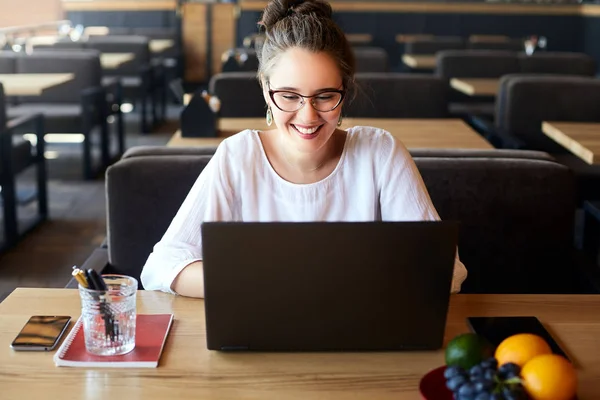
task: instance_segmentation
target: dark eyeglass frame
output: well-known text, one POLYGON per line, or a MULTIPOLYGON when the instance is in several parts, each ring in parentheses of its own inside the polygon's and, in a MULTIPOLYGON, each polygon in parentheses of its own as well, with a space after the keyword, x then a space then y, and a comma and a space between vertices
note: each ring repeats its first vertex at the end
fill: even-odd
POLYGON ((326 111, 318 110, 315 106, 312 100, 309 101, 311 105, 316 111, 321 112, 330 112, 336 109, 342 102, 345 96, 346 92, 345 90, 336 89, 323 91, 313 95, 307 96, 298 93, 293 91, 287 90, 273 90, 269 88, 268 92, 271 99, 276 107, 280 110, 284 112, 290 112, 288 113, 296 112, 303 108, 307 102, 303 99, 309 99, 320 96, 324 93, 337 93, 341 95, 339 100, 337 104, 332 108, 326 111), (274 95, 278 93, 290 93, 299 96, 302 100, 301 105, 296 110, 292 111, 283 110, 277 103, 274 98, 274 95))

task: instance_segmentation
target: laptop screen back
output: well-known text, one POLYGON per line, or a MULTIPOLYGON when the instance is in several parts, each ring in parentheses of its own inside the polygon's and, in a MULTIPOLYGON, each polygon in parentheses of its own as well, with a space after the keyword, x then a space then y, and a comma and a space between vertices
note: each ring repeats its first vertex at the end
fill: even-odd
POLYGON ((457 241, 458 224, 447 221, 428 222, 358 222, 262 223, 216 222, 203 224, 205 306, 208 348, 215 350, 379 350, 434 349, 442 347, 457 241))

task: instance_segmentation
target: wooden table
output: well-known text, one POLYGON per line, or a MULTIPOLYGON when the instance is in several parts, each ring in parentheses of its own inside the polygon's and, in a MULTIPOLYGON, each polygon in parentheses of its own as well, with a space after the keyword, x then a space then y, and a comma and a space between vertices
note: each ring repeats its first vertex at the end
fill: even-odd
MULTIPOLYGON (((122 398, 127 399, 254 399, 269 400, 294 399, 382 399, 419 399, 418 384, 421 377, 430 370, 443 364, 443 351, 416 352, 328 353, 222 353, 207 350, 203 301, 151 291, 139 291, 137 309, 139 313, 174 313, 175 317, 158 369, 103 369, 54 367, 53 352, 15 352, 8 346, 31 315, 71 315, 75 320, 80 314, 80 302, 78 292, 72 289, 48 289, 18 288, 0 304, 0 385, 3 399, 55 398, 84 399, 122 398)), ((452 295, 445 336, 445 343, 456 335, 467 331, 466 316, 536 315, 575 361, 578 372, 580 399, 600 399, 600 328, 600 296, 572 295, 452 295)))
POLYGON ((451 78, 450 83, 451 87, 461 92, 470 96, 494 96, 497 94, 499 83, 499 79, 495 78, 491 79, 485 78, 451 78))
POLYGON ((0 74, 0 83, 2 83, 4 89, 5 95, 12 96, 40 96, 44 90, 67 82, 73 80, 75 76, 73 73, 41 73, 39 74, 0 74))
POLYGON ((174 46, 175 42, 171 39, 152 39, 149 44, 150 50, 153 53, 159 53, 164 51, 174 46))
POLYGON ((589 164, 593 164, 600 165, 600 123, 562 122, 548 122, 544 121, 542 124, 542 131, 549 137, 589 164))
POLYGON ((135 55, 132 53, 100 53, 100 59, 102 68, 107 69, 115 69, 119 67, 123 64, 134 59, 135 55))
POLYGON ((371 34, 361 33, 348 33, 345 35, 348 41, 353 44, 365 44, 370 43, 374 40, 371 34))
POLYGON ((422 55, 402 54, 402 60, 404 64, 414 69, 435 69, 436 65, 436 55, 422 55))
POLYGON ((503 35, 481 35, 475 34, 468 37, 468 41, 472 43, 505 43, 510 41, 511 40, 509 36, 503 35))
MULTIPOLYGON (((342 129, 354 126, 373 126, 387 130, 400 140, 409 148, 455 148, 478 149, 490 149, 494 147, 460 119, 369 119, 349 118, 343 120, 342 129)), ((215 146, 223 139, 245 129, 252 129, 265 130, 269 129, 264 118, 221 118, 219 122, 219 138, 182 138, 180 132, 176 132, 167 145, 171 147, 184 146, 215 146)))
POLYGON ((432 34, 398 34, 395 38, 397 43, 402 43, 400 44, 422 40, 433 40, 435 36, 432 34))

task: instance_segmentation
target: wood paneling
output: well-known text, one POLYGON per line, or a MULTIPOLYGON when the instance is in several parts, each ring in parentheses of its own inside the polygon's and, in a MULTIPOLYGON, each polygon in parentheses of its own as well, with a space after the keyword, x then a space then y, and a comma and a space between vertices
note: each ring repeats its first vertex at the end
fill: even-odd
POLYGON ((207 79, 207 12, 208 4, 194 3, 186 3, 183 7, 183 19, 182 23, 183 49, 185 53, 185 80, 191 82, 201 82, 207 79))
MULTIPOLYGON (((600 15, 600 5, 558 5, 542 4, 538 5, 522 4, 511 4, 501 3, 497 4, 481 3, 448 3, 426 2, 396 2, 368 1, 356 2, 330 1, 335 11, 358 12, 367 12, 371 11, 390 12, 446 13, 492 14, 550 15, 600 15)), ((240 6, 243 11, 263 11, 268 1, 240 0, 240 6)))
POLYGON ((0 0, 0 9, 4 11, 0 13, 0 27, 8 27, 24 25, 29 25, 61 20, 64 18, 61 0, 30 0, 16 4, 15 0, 0 0))
POLYGON ((134 1, 130 0, 116 1, 103 1, 99 0, 85 1, 73 1, 63 0, 63 7, 65 11, 108 11, 121 10, 136 11, 159 10, 171 10, 176 8, 176 0, 158 0, 134 1))
POLYGON ((221 72, 222 61, 220 56, 226 51, 235 47, 236 27, 235 8, 234 4, 221 3, 212 5, 212 36, 211 40, 212 44, 212 75, 221 72))

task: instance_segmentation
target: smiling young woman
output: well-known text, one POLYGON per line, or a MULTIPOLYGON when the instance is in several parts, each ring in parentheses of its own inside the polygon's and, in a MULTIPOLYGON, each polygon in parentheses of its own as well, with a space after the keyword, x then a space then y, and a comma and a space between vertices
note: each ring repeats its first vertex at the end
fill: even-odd
MULTIPOLYGON (((201 223, 213 221, 414 221, 439 219, 415 164, 404 146, 388 132, 372 127, 357 126, 344 130, 339 129, 344 103, 352 99, 355 67, 353 53, 342 30, 333 22, 331 5, 321 0, 271 0, 265 9, 260 23, 266 38, 257 53, 260 61, 258 74, 266 105, 266 119, 272 129, 264 131, 245 130, 223 141, 210 162, 198 178, 164 236, 155 246, 144 267, 141 277, 144 288, 203 298, 201 223)), ((458 292, 467 272, 457 255, 452 290, 458 292)))
POLYGON ((267 74, 261 75, 265 99, 276 128, 259 134, 267 157, 275 171, 285 180, 295 183, 314 183, 329 175, 337 165, 341 156, 346 138, 346 132, 338 129, 344 95, 343 86, 338 67, 332 57, 324 52, 315 53, 302 48, 293 48, 285 51, 267 74), (311 71, 310 75, 304 72, 311 71))

